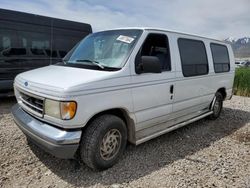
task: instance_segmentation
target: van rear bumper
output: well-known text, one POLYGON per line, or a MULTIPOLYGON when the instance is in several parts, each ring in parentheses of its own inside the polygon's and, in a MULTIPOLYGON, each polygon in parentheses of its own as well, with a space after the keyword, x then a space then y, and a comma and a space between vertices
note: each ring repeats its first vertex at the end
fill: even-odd
POLYGON ((17 104, 12 107, 12 113, 15 122, 22 131, 31 141, 44 150, 49 153, 59 158, 67 159, 74 158, 76 152, 78 148, 81 137, 82 131, 80 130, 64 130, 56 128, 37 119, 33 117, 24 111, 23 112, 22 108, 17 104))

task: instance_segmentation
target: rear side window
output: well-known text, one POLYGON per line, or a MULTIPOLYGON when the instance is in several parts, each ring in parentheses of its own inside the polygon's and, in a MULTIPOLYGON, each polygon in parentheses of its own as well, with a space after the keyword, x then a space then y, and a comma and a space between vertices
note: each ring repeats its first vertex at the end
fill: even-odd
POLYGON ((203 42, 198 40, 186 39, 181 38, 179 39, 178 40, 178 45, 180 53, 182 69, 183 75, 186 77, 203 75, 208 74, 208 63, 206 51, 205 46, 203 42))
POLYGON ((219 44, 211 43, 210 46, 212 54, 214 66, 214 69, 215 73, 228 72, 230 69, 230 62, 227 47, 223 45, 219 44))

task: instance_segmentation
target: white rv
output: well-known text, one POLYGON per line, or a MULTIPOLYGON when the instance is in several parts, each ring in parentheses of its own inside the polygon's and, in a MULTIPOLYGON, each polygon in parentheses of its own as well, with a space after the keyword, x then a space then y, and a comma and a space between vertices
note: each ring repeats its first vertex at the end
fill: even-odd
POLYGON ((99 32, 91 34, 84 39, 67 54, 63 61, 57 64, 19 74, 15 79, 14 85, 15 93, 18 103, 13 107, 12 111, 15 122, 28 138, 46 151, 59 158, 74 158, 77 154, 89 167, 100 170, 108 168, 115 164, 125 149, 127 142, 137 145, 168 132, 205 117, 212 119, 218 118, 222 109, 223 101, 232 97, 232 88, 234 76, 234 56, 230 45, 221 41, 193 35, 158 29, 140 28, 127 28, 99 32))

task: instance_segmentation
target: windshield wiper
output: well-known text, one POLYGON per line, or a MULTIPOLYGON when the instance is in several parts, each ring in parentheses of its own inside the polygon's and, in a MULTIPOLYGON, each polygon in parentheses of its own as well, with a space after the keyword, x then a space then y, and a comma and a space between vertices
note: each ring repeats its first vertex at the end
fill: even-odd
POLYGON ((79 59, 75 61, 78 62, 89 62, 101 68, 101 69, 105 69, 105 67, 98 62, 93 60, 83 59, 79 59))

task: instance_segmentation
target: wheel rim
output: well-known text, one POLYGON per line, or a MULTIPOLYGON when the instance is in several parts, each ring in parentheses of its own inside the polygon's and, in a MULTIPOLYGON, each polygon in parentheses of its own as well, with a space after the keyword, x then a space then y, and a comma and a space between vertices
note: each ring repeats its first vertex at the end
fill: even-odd
POLYGON ((110 129, 105 135, 102 140, 100 150, 101 157, 105 160, 109 160, 113 158, 118 152, 120 148, 121 144, 121 139, 122 137, 120 131, 116 129, 110 129))
POLYGON ((216 99, 213 110, 214 112, 214 114, 218 114, 220 110, 220 101, 217 99, 216 99))

